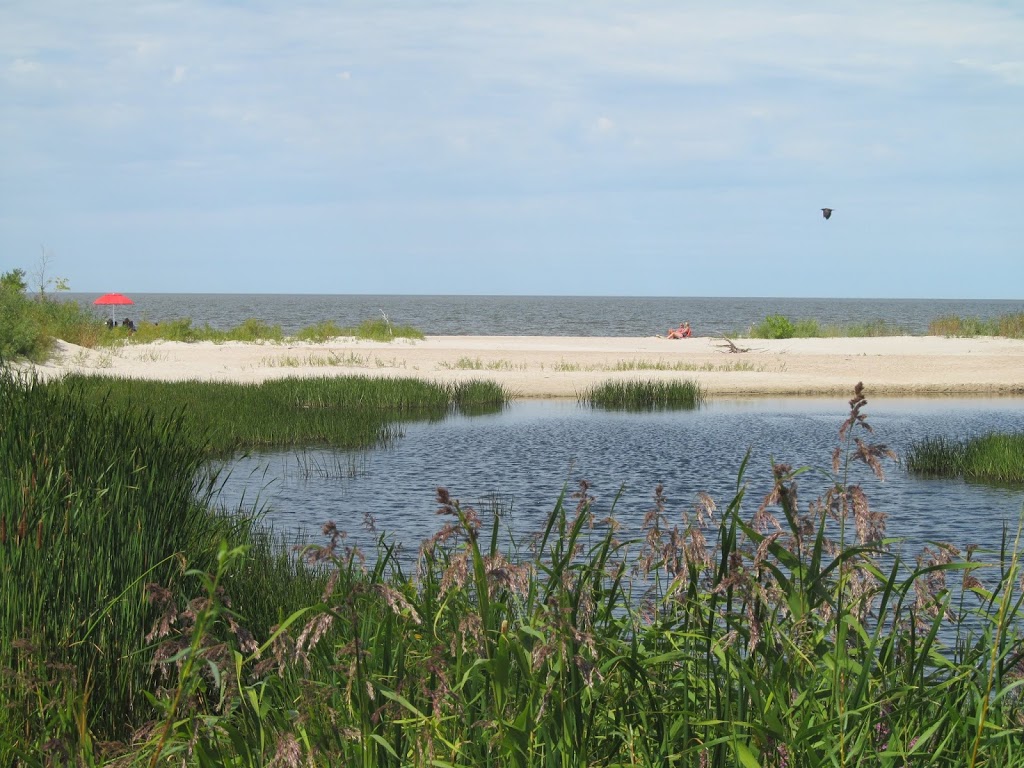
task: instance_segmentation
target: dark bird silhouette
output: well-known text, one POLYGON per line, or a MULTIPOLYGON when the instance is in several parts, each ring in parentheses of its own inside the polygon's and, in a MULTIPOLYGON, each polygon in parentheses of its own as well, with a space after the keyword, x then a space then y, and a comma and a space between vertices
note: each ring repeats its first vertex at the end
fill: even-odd
POLYGON ((827 220, 829 219, 833 211, 834 210, 830 208, 826 207, 821 209, 824 218, 827 220))

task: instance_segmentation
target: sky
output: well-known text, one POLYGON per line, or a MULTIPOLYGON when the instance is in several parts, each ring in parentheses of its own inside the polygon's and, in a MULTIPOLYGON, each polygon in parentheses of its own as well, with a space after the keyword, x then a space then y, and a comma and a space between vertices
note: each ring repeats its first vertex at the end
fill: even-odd
POLYGON ((312 293, 945 298, 1024 299, 1024 2, 868 0, 856 3, 651 0, 451 0, 5 0, 0 6, 0 270, 45 268, 78 292, 312 293))

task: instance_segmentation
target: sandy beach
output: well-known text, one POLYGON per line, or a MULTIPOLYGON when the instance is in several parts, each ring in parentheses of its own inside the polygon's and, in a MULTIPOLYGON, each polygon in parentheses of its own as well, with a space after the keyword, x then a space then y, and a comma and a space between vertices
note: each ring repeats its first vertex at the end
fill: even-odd
POLYGON ((256 382, 282 377, 351 375, 413 377, 449 382, 483 378, 499 382, 518 397, 574 397, 594 385, 608 380, 695 379, 711 395, 749 396, 844 395, 860 380, 876 395, 1024 395, 1024 340, 987 337, 960 339, 933 337, 827 338, 777 340, 733 339, 740 351, 732 351, 725 339, 704 337, 691 339, 571 337, 439 336, 416 341, 400 339, 387 344, 339 337, 326 343, 196 343, 162 342, 90 350, 62 342, 52 361, 34 368, 44 378, 71 372, 164 380, 208 380, 256 382))

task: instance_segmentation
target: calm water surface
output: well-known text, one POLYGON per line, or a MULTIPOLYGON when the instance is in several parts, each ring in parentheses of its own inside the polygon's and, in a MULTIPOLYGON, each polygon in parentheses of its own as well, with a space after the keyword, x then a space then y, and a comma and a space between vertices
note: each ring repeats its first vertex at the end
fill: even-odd
MULTIPOLYGON (((412 423, 393 447, 353 455, 322 451, 261 454, 238 460, 224 489, 223 501, 229 506, 258 497, 276 531, 291 537, 302 532, 316 534, 324 521, 333 520, 365 548, 376 538, 362 529, 364 514, 372 514, 378 527, 412 552, 439 527, 434 498, 436 486, 448 486, 453 496, 486 512, 496 503, 511 510, 508 519, 518 536, 539 530, 563 489, 574 492, 580 478, 590 481, 599 518, 613 511, 627 531, 636 531, 652 501, 655 485, 663 483, 673 521, 693 505, 697 493, 708 492, 724 508, 735 492, 737 473, 748 448, 746 515, 752 514, 771 486, 771 461, 828 468, 838 429, 849 408, 842 398, 717 400, 699 411, 632 414, 596 411, 563 401, 519 401, 500 414, 474 417, 454 416, 436 424, 412 423)), ((873 509, 890 514, 888 533, 920 542, 931 539, 998 547, 1004 524, 1015 526, 1024 504, 1024 490, 914 477, 890 463, 883 483, 858 466, 853 476, 863 483, 873 509)), ((1024 431, 1024 399, 873 399, 866 408, 876 441, 885 443, 902 455, 912 441, 927 436, 964 437, 992 430, 1024 431)), ((801 508, 827 488, 825 478, 810 472, 800 478, 801 508)))

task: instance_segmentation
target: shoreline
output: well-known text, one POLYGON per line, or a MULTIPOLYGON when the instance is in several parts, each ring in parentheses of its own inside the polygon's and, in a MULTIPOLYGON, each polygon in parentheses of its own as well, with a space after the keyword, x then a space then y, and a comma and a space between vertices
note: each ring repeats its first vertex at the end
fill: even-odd
POLYGON ((793 396, 848 395, 859 380, 876 396, 1005 396, 1024 395, 1024 341, 999 337, 954 338, 919 336, 791 339, 731 339, 741 351, 731 351, 723 338, 701 337, 673 340, 660 337, 435 336, 420 340, 398 339, 392 342, 373 342, 344 337, 317 344, 293 341, 256 343, 160 342, 89 349, 58 341, 55 356, 45 364, 19 366, 46 378, 72 373, 174 381, 197 380, 257 383, 275 378, 355 375, 421 378, 446 383, 488 378, 503 385, 513 396, 525 398, 573 398, 604 381, 692 379, 710 396, 793 396))

